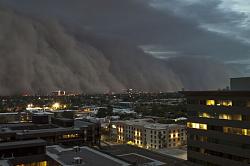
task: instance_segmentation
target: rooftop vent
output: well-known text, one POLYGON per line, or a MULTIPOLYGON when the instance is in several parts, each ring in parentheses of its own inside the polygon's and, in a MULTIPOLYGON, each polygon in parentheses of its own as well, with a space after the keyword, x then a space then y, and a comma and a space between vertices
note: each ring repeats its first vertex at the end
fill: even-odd
POLYGON ((80 152, 80 147, 78 146, 74 146, 73 148, 76 153, 79 152, 80 152))
POLYGON ((83 161, 81 157, 74 157, 74 164, 77 165, 83 164, 83 161))

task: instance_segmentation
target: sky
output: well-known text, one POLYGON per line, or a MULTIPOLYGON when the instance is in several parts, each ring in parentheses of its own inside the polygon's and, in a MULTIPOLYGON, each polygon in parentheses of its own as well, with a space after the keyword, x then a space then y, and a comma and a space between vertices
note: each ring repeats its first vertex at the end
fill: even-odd
POLYGON ((235 67, 240 70, 241 74, 247 76, 250 74, 250 34, 249 26, 250 22, 250 1, 244 0, 126 0, 108 0, 104 1, 100 0, 84 0, 86 1, 76 0, 72 1, 66 0, 0 0, 3 4, 7 4, 23 12, 36 15, 59 18, 62 22, 79 27, 99 35, 122 39, 134 43, 157 58, 162 59, 179 56, 196 56, 207 57, 235 67))
POLYGON ((250 42, 249 19, 250 15, 249 2, 244 0, 108 0, 0 0, 0 94, 17 94, 25 92, 32 93, 47 93, 54 90, 62 89, 77 92, 106 92, 110 91, 119 92, 123 89, 130 88, 148 91, 176 91, 184 88, 188 90, 201 90, 222 89, 229 85, 229 77, 250 76, 250 42))
POLYGON ((172 10, 175 14, 185 18, 193 19, 199 23, 201 27, 207 30, 224 34, 231 36, 237 37, 248 43, 249 43, 249 39, 242 34, 247 31, 249 26, 250 8, 250 2, 242 0, 210 0, 206 1, 198 0, 176 0, 174 1, 152 0, 151 5, 156 8, 163 11, 167 9, 172 10))
MULTIPOLYGON (((200 0, 151 0, 151 6, 157 9, 162 11, 171 10, 177 15, 188 20, 197 22, 199 27, 207 31, 213 32, 234 40, 237 40, 238 42, 248 46, 250 45, 250 1, 242 0, 206 0, 208 1, 200 0)), ((249 70, 250 58, 248 55, 244 56, 240 55, 240 51, 239 54, 235 54, 233 59, 227 59, 227 57, 224 58, 223 61, 228 64, 236 64, 247 65, 245 69, 249 70)))

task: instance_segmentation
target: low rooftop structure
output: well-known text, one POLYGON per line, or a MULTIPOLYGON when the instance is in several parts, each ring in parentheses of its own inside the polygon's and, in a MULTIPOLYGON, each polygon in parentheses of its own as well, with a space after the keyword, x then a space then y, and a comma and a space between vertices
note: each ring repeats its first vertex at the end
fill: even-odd
POLYGON ((115 157, 110 156, 106 154, 91 148, 84 146, 84 147, 64 148, 61 147, 57 145, 53 145, 55 146, 49 146, 45 149, 47 149, 47 154, 48 156, 62 165, 67 166, 72 166, 76 165, 83 166, 102 166, 100 165, 107 166, 127 166, 131 165, 127 162, 122 160, 115 157))
POLYGON ((1 155, 0 164, 1 166, 5 166, 24 165, 37 165, 41 166, 43 165, 47 165, 60 166, 57 164, 47 156, 46 155, 46 141, 39 139, 35 139, 33 140, 27 140, 10 142, 0 143, 0 157, 1 155))
POLYGON ((39 146, 44 146, 46 145, 46 141, 40 139, 36 139, 34 140, 18 141, 14 142, 10 142, 0 143, 0 152, 7 149, 9 150, 10 149, 15 149, 23 147, 27 147, 30 148, 28 147, 39 146))
POLYGON ((37 139, 41 138, 47 141, 47 145, 57 144, 70 145, 91 145, 89 146, 95 145, 99 146, 100 134, 100 125, 94 123, 82 121, 75 126, 74 125, 74 120, 73 122, 73 126, 69 127, 61 127, 56 125, 40 124, 33 124, 29 123, 27 124, 23 123, 17 124, 1 124, 0 127, 0 142, 9 142, 25 140, 37 139))

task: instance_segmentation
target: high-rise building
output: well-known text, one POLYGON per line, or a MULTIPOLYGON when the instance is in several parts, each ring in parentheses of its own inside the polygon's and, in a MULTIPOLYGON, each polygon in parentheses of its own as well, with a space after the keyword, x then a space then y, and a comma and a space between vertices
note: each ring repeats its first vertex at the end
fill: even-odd
POLYGON ((231 78, 230 81, 230 86, 231 90, 236 91, 250 91, 250 85, 249 87, 250 83, 250 77, 241 77, 239 78, 231 78))
POLYGON ((184 92, 187 98, 189 119, 187 124, 188 128, 188 160, 202 165, 217 166, 225 166, 250 165, 250 91, 205 91, 195 92, 189 91, 191 92, 184 92))

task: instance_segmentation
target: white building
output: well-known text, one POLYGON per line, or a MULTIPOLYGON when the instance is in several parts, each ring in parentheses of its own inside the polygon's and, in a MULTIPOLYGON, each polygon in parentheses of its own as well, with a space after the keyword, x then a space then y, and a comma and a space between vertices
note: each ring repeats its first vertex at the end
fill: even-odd
POLYGON ((172 124, 165 124, 155 123, 150 119, 137 119, 135 120, 121 121, 113 122, 112 125, 112 132, 118 143, 126 143, 130 144, 149 149, 155 149, 168 148, 181 146, 186 144, 187 139, 186 132, 186 126, 184 125, 172 124))
POLYGON ((129 108, 113 108, 113 113, 120 114, 136 114, 136 112, 129 108))

